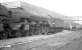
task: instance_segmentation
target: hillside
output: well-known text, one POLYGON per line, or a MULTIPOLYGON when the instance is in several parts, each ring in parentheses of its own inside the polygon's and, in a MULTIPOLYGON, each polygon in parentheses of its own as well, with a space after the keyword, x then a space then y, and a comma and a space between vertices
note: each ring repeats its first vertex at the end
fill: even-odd
POLYGON ((50 18, 51 17, 63 19, 61 18, 67 18, 67 16, 62 15, 58 13, 48 10, 47 9, 36 6, 29 3, 23 2, 24 1, 17 2, 19 1, 15 1, 13 2, 1 3, 7 7, 12 9, 13 8, 22 7, 20 8, 25 9, 23 11, 27 12, 28 14, 28 12, 35 15, 43 17, 47 17, 50 18))

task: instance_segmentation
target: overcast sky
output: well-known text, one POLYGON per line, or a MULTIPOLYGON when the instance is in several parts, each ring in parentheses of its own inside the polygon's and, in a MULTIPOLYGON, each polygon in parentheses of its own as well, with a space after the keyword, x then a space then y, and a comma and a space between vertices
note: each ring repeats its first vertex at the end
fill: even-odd
MULTIPOLYGON (((67 16, 82 16, 82 0, 22 0, 24 1, 38 6, 43 7, 45 8, 56 12, 67 16)), ((9 2, 14 1, 16 0, 0 0, 0 2, 9 2)))

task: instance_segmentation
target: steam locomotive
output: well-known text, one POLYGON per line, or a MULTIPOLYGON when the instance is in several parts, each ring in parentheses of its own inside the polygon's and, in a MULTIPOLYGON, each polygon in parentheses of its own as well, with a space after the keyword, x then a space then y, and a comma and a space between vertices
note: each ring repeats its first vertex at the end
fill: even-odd
POLYGON ((13 15, 12 11, 9 10, 4 6, 0 4, 0 39, 7 39, 21 37, 29 36, 38 35, 47 35, 54 34, 58 32, 60 32, 66 29, 62 27, 59 27, 51 26, 51 24, 49 24, 48 19, 40 18, 36 16, 32 15, 32 16, 26 18, 22 16, 23 17, 11 17, 13 16, 12 13, 13 15))

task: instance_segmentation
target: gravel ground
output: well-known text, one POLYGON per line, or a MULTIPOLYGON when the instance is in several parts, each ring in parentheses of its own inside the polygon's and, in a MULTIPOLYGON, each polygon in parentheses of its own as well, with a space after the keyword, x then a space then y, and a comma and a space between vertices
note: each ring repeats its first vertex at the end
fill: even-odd
POLYGON ((33 39, 33 37, 28 37, 20 38, 12 40, 13 39, 10 40, 0 41, 0 46, 4 46, 9 44, 13 44, 10 48, 10 46, 6 48, 5 46, 4 50, 27 50, 25 49, 30 50, 54 50, 62 47, 66 45, 67 44, 71 43, 74 39, 79 39, 81 35, 79 32, 65 31, 62 32, 57 34, 46 36, 41 36, 37 37, 39 36, 35 37, 35 35, 33 39), (32 40, 27 40, 30 39, 32 40), (78 34, 77 35, 77 33, 78 33, 78 34), (45 38, 42 38, 43 37, 45 38), (34 39, 35 39, 35 40, 34 41, 34 39), (23 40, 24 40, 24 41, 23 42, 23 40))

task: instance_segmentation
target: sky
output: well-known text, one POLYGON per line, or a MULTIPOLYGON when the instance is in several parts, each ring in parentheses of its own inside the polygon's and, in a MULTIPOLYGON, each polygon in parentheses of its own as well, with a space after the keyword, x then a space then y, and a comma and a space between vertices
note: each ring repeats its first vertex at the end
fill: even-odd
MULTIPOLYGON (((61 14, 68 16, 71 16, 69 17, 74 16, 82 16, 82 0, 23 0, 21 1, 25 1, 25 2, 33 4, 38 6, 41 7, 45 8, 49 10, 54 11, 61 14)), ((7 2, 16 1, 18 0, 0 0, 1 4, 3 2, 7 2)))

